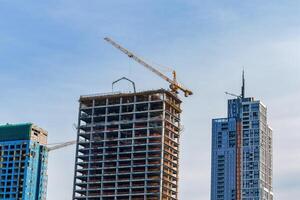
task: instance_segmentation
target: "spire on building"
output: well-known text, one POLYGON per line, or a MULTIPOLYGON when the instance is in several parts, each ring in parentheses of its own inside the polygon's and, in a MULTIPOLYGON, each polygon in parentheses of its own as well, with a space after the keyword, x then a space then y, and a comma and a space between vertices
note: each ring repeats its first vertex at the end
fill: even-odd
POLYGON ((244 71, 243 69, 242 76, 242 82, 241 93, 241 97, 244 98, 245 98, 245 80, 244 71))

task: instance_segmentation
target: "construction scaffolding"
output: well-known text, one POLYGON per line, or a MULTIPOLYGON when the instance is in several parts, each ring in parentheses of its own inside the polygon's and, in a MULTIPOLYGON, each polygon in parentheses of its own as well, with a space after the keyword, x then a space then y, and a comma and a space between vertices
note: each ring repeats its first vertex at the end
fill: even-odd
POLYGON ((74 182, 73 200, 92 200, 96 199, 109 200, 147 199, 148 200, 178 200, 178 179, 180 124, 181 102, 175 94, 163 89, 133 93, 118 93, 81 96, 79 113, 74 182))

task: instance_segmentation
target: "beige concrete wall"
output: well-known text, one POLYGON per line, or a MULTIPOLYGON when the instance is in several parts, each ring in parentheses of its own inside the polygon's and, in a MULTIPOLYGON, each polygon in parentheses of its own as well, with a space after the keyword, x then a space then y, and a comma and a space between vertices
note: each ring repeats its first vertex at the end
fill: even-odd
POLYGON ((47 131, 35 125, 32 126, 31 137, 30 135, 31 139, 31 140, 36 141, 43 145, 47 145, 47 141, 48 133, 47 131))

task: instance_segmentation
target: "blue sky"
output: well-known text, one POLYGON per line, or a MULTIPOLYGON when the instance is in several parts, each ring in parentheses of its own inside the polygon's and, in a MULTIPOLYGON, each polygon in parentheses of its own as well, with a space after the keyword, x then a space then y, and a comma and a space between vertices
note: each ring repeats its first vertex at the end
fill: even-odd
MULTIPOLYGON (((274 192, 277 199, 298 199, 300 189, 300 151, 299 142, 300 118, 299 95, 300 79, 300 1, 236 1, 192 0, 188 1, 170 0, 157 1, 153 0, 99 1, 54 0, 50 2, 0 0, 0 83, 2 91, 0 123, 33 122, 48 130, 50 143, 75 139, 76 133, 71 125, 77 121, 78 99, 81 94, 86 94, 111 91, 111 83, 124 75, 135 81, 139 90, 167 87, 166 83, 126 57, 103 41, 103 37, 110 36, 122 44, 158 66, 165 73, 171 73, 163 66, 176 68, 180 80, 194 91, 194 96, 184 100, 183 124, 185 128, 182 136, 180 198, 190 200, 205 200, 209 198, 210 186, 210 140, 211 118, 226 116, 226 98, 224 91, 239 93, 242 68, 246 70, 247 86, 246 93, 263 101, 268 107, 268 118, 270 126, 274 129, 274 192)), ((49 176, 48 199, 70 199, 72 192, 74 153, 73 146, 66 149, 51 153, 49 163, 49 176)), ((121 85, 120 89, 126 89, 127 85, 121 85)))

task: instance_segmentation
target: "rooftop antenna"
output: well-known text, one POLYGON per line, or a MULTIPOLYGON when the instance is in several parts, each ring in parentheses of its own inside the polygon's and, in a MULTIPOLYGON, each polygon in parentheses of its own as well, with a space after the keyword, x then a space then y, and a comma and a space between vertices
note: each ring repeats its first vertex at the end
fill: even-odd
POLYGON ((242 81, 241 94, 240 95, 232 94, 234 93, 225 92, 225 94, 235 97, 239 99, 241 99, 245 98, 245 78, 244 71, 243 69, 242 76, 242 81))
POLYGON ((242 78, 242 82, 241 95, 242 98, 245 98, 245 78, 244 71, 243 69, 242 78))

